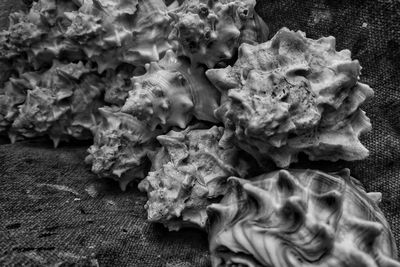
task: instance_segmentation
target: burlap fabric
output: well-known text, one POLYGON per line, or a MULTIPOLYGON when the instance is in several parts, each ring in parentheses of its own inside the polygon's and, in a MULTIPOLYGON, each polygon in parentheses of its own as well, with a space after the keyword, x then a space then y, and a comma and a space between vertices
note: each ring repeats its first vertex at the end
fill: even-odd
MULTIPOLYGON (((97 179, 83 162, 89 143, 62 144, 60 148, 54 149, 48 140, 27 141, 12 145, 3 140, 0 146, 0 265, 59 266, 208 266, 207 236, 199 231, 191 230, 170 233, 161 226, 146 222, 145 204, 146 196, 138 191, 135 185, 126 192, 121 193, 117 185, 111 181, 97 179)), ((367 160, 351 163, 342 162, 334 163, 318 162, 308 164, 304 158, 294 167, 309 167, 327 170, 337 170, 344 167, 350 167, 353 176, 359 179, 368 191, 379 191, 383 193, 382 209, 392 227, 398 246, 400 246, 400 216, 399 212, 400 188, 400 0, 311 0, 307 1, 293 0, 259 0, 257 10, 271 28, 271 36, 281 27, 305 31, 309 37, 316 38, 328 35, 336 36, 338 49, 350 49, 353 53, 353 58, 358 59, 363 67, 361 80, 371 86, 376 92, 375 97, 363 106, 372 121, 373 130, 361 139, 372 153, 367 160)), ((14 0, 0 2, 0 26, 5 27, 8 12, 22 7, 14 0)))

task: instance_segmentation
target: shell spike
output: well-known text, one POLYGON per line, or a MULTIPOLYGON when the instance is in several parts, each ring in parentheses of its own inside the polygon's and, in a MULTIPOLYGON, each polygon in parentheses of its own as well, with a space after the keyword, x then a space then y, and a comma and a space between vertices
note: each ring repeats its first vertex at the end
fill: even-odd
POLYGON ((379 204, 381 202, 382 198, 382 193, 378 192, 370 192, 366 194, 368 195, 368 196, 374 203, 379 204))
POLYGON ((146 68, 149 73, 154 73, 160 70, 161 70, 161 69, 157 62, 151 62, 150 64, 146 64, 146 68))
POLYGON ((57 148, 58 147, 60 142, 60 138, 55 136, 50 136, 50 137, 53 142, 54 148, 57 148))

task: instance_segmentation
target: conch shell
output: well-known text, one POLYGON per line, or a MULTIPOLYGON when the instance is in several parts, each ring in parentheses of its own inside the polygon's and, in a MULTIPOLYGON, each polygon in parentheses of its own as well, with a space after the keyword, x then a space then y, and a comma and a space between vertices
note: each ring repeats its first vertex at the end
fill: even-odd
POLYGON ((210 221, 209 236, 212 266, 273 266, 278 267, 323 266, 332 267, 359 266, 378 267, 400 266, 400 263, 390 258, 396 258, 397 254, 394 239, 387 223, 377 204, 380 200, 381 193, 366 193, 349 174, 349 169, 341 172, 329 174, 312 170, 283 170, 259 176, 250 181, 231 177, 232 189, 223 199, 220 204, 212 204, 208 209, 210 221))
POLYGON ((366 158, 369 152, 358 139, 359 135, 371 129, 370 121, 359 107, 364 101, 373 95, 373 91, 368 85, 358 82, 361 68, 357 60, 352 61, 349 49, 335 52, 335 38, 329 37, 313 40, 305 37, 305 33, 290 31, 284 28, 277 33, 270 41, 255 46, 244 44, 239 47, 239 57, 234 66, 223 69, 211 69, 206 72, 207 77, 223 94, 220 108, 216 111, 217 117, 224 122, 228 135, 234 136, 240 147, 250 153, 260 162, 270 157, 279 167, 286 167, 297 160, 298 152, 305 152, 311 160, 325 160, 336 161, 340 159, 351 161, 366 158))
POLYGON ((147 192, 148 199, 146 206, 149 220, 153 222, 161 222, 171 230, 178 230, 184 226, 204 228, 207 218, 206 207, 220 198, 227 193, 226 181, 229 176, 237 174, 244 175, 246 171, 246 165, 239 160, 238 149, 220 139, 223 135, 223 128, 215 126, 206 129, 190 126, 182 131, 171 131, 165 135, 161 135, 156 138, 163 145, 152 158, 152 169, 147 176, 139 185, 139 190, 147 192))
POLYGON ((141 179, 145 177, 147 165, 146 162, 148 153, 155 149, 155 137, 161 133, 158 131, 151 131, 145 124, 128 114, 120 112, 118 108, 104 107, 99 109, 103 119, 94 131, 94 144, 88 150, 89 154, 85 160, 87 164, 92 164, 92 171, 102 177, 113 178, 119 182, 123 191, 131 180, 137 179, 141 179))
POLYGON ((10 127, 3 128, 8 130, 11 141, 17 139, 18 135, 30 138, 37 136, 48 135, 54 142, 57 147, 59 140, 68 140, 70 136, 79 139, 90 139, 92 129, 97 123, 96 118, 98 115, 97 108, 103 105, 101 97, 104 92, 101 78, 91 70, 90 66, 85 66, 82 62, 66 64, 54 60, 52 67, 48 70, 42 73, 38 72, 27 72, 21 75, 21 78, 12 78, 6 85, 6 89, 3 95, 0 95, 0 104, 3 108, 0 112, 3 115, 2 124, 10 127))
POLYGON ((130 114, 147 123, 151 129, 155 129, 158 125, 162 128, 167 128, 173 126, 177 126, 181 128, 185 128, 191 120, 194 115, 197 119, 212 122, 218 122, 214 116, 214 110, 219 107, 220 93, 205 77, 203 68, 191 68, 190 63, 183 58, 179 58, 170 49, 159 63, 153 62, 147 65, 147 74, 132 78, 133 89, 129 92, 129 96, 125 104, 122 108, 122 111, 130 114))
POLYGON ((176 42, 178 55, 183 55, 189 57, 193 65, 204 64, 209 68, 213 67, 218 63, 224 61, 228 61, 234 56, 238 46, 242 43, 246 43, 253 44, 267 41, 268 32, 268 28, 261 18, 257 15, 254 9, 256 2, 255 0, 247 0, 243 1, 235 0, 186 0, 178 7, 169 13, 174 19, 174 29, 171 33, 170 39, 176 42))

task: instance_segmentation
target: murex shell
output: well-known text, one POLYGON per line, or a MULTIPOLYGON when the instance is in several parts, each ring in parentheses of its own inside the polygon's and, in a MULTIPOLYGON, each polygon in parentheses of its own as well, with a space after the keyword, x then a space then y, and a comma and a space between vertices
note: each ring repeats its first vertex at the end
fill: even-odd
POLYGON ((87 164, 92 164, 92 171, 102 177, 108 177, 113 178, 119 182, 123 191, 131 180, 137 179, 141 179, 145 177, 145 172, 147 155, 155 146, 154 142, 156 136, 161 133, 158 131, 151 131, 145 124, 128 114, 120 112, 118 108, 104 107, 99 109, 102 116, 102 120, 95 130, 94 143, 88 150, 89 154, 85 160, 87 164))
POLYGON ((212 204, 208 209, 210 221, 209 237, 212 266, 267 266, 284 267, 315 266, 338 267, 352 266, 379 267, 400 266, 393 258, 397 257, 396 246, 388 225, 377 205, 381 197, 380 193, 366 193, 350 175, 347 169, 339 173, 327 174, 320 171, 308 170, 283 170, 259 176, 250 181, 231 177, 232 189, 223 199, 220 204, 212 204))
POLYGON ((219 92, 208 80, 205 76, 203 68, 192 68, 187 60, 183 58, 178 58, 175 53, 169 50, 159 62, 152 62, 146 66, 148 72, 144 75, 132 78, 133 89, 129 91, 129 96, 121 111, 128 113, 147 123, 152 130, 159 126, 164 129, 175 125, 181 128, 186 127, 194 115, 197 119, 212 122, 218 122, 214 116, 214 110, 219 106, 220 96, 219 92))
POLYGON ((102 79, 92 70, 90 66, 85 66, 82 62, 76 63, 65 64, 55 60, 51 68, 43 72, 26 72, 18 78, 12 78, 6 84, 4 92, 0 96, 0 117, 3 130, 7 130, 12 141, 21 136, 30 138, 38 136, 47 135, 54 141, 55 146, 63 139, 67 140, 71 136, 78 139, 86 139, 91 138, 91 130, 96 126, 98 113, 97 108, 103 105, 101 97, 104 92, 104 87, 102 83, 102 79))
POLYGON ((170 39, 176 41, 178 54, 189 57, 193 65, 200 64, 204 64, 209 68, 214 67, 217 63, 231 59, 235 54, 235 52, 241 43, 248 43, 253 44, 263 42, 267 40, 268 32, 268 28, 261 18, 257 15, 254 9, 256 2, 255 0, 247 0, 243 1, 235 0, 188 0, 180 4, 182 5, 169 13, 174 19, 174 29, 171 33, 170 39))
POLYGON ((299 151, 306 153, 311 160, 328 160, 335 161, 341 159, 350 161, 363 159, 368 155, 368 151, 358 140, 359 135, 371 129, 370 121, 359 107, 365 100, 373 95, 373 90, 367 85, 358 82, 361 68, 357 60, 352 61, 350 50, 335 51, 335 38, 329 37, 313 40, 305 37, 305 33, 290 31, 284 27, 270 41, 255 46, 242 43, 239 49, 239 58, 235 64, 224 69, 211 69, 206 72, 207 77, 223 94, 220 108, 216 111, 217 117, 223 121, 227 130, 226 133, 234 137, 240 146, 261 162, 268 158, 272 159, 278 167, 287 167, 292 162, 296 162, 299 151))
POLYGON ((161 135, 157 137, 162 146, 152 158, 152 168, 148 175, 139 185, 139 190, 147 192, 148 200, 146 207, 148 214, 148 219, 153 222, 161 222, 171 230, 177 230, 184 226, 204 228, 207 218, 206 207, 220 198, 227 192, 226 179, 232 175, 244 175, 246 171, 246 165, 239 160, 238 150, 231 144, 225 143, 220 139, 223 135, 223 128, 215 126, 211 128, 204 128, 196 126, 190 126, 182 131, 171 131, 165 135, 161 135))

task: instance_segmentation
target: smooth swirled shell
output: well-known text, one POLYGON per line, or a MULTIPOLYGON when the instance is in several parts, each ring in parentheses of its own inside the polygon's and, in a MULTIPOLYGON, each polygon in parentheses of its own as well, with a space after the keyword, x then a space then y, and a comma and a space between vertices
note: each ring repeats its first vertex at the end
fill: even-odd
POLYGON ((161 222, 171 230, 177 230, 184 226, 198 227, 203 228, 207 219, 206 212, 206 207, 217 200, 227 192, 226 179, 237 172, 242 175, 246 172, 245 165, 240 162, 238 151, 234 146, 221 142, 224 128, 215 126, 205 129, 190 126, 182 132, 172 131, 165 135, 161 135, 157 137, 162 146, 152 158, 152 168, 148 175, 139 185, 139 190, 147 192, 148 199, 146 206, 149 220, 153 222, 161 222))
POLYGON ((297 160, 298 152, 305 152, 311 160, 359 160, 368 156, 368 151, 358 139, 359 135, 371 129, 370 121, 359 107, 364 101, 373 95, 373 91, 369 86, 358 82, 361 68, 357 60, 351 60, 350 50, 335 51, 335 38, 329 37, 313 40, 305 37, 305 33, 290 31, 284 28, 277 33, 271 41, 255 46, 244 44, 239 48, 239 57, 234 66, 223 69, 213 69, 206 72, 207 77, 223 94, 223 99, 216 115, 224 122, 227 132, 234 136, 240 146, 261 162, 269 157, 280 167, 286 167, 297 160))
POLYGON ((32 137, 47 135, 54 141, 56 147, 60 140, 67 140, 71 137, 79 139, 87 139, 91 138, 91 130, 96 126, 98 113, 97 108, 103 105, 101 97, 104 92, 101 78, 89 66, 85 66, 82 62, 66 64, 54 60, 52 67, 48 70, 44 72, 27 72, 22 74, 20 78, 12 78, 6 85, 6 89, 0 97, 0 106, 3 107, 0 113, 3 116, 2 123, 8 131, 11 140, 15 140, 20 136, 31 138, 32 137))
POLYGON ((152 130, 159 126, 166 128, 176 126, 182 128, 186 127, 194 115, 198 119, 213 122, 218 122, 214 116, 214 110, 219 107, 220 93, 205 77, 203 68, 191 68, 189 62, 183 58, 179 58, 170 49, 159 63, 153 62, 148 65, 146 74, 132 78, 133 87, 122 109, 122 111, 130 114, 147 123, 152 130))
POLYGON ((118 108, 104 107, 99 109, 103 119, 94 131, 94 144, 88 150, 89 154, 85 161, 92 165, 92 171, 102 177, 113 178, 119 182, 122 190, 124 190, 129 182, 135 179, 143 178, 145 174, 147 154, 154 149, 156 145, 154 142, 156 136, 161 133, 158 131, 152 131, 144 124, 128 114, 120 112, 118 108))
POLYGON ((337 267, 352 266, 379 267, 400 266, 393 258, 397 257, 395 242, 387 223, 377 204, 380 200, 380 193, 366 193, 350 175, 347 169, 341 172, 329 174, 312 170, 283 170, 259 176, 250 181, 231 177, 232 189, 219 204, 212 204, 208 209, 210 220, 209 237, 212 266, 266 266, 285 267, 316 266, 337 267))
POLYGON ((202 0, 186 0, 178 7, 170 12, 171 15, 174 19, 174 29, 171 34, 170 39, 176 41, 178 54, 189 57, 193 65, 200 63, 205 65, 209 68, 214 67, 217 63, 231 59, 235 54, 238 47, 241 43, 248 43, 253 44, 263 42, 267 40, 268 32, 268 28, 261 18, 257 15, 254 9, 256 1, 252 0, 241 1, 237 0, 218 0, 214 1, 202 0))

